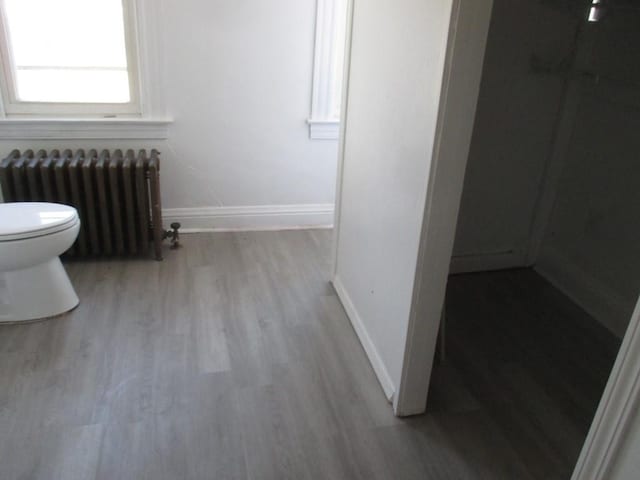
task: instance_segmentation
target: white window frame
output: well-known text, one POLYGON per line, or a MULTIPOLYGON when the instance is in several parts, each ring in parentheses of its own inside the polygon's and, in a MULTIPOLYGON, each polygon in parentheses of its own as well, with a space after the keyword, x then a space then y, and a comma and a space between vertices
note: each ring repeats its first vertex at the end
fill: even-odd
POLYGON ((336 86, 334 81, 337 69, 342 70, 344 65, 336 65, 334 52, 336 48, 345 48, 336 42, 338 28, 346 29, 346 14, 347 2, 341 2, 337 0, 317 0, 316 27, 313 84, 311 115, 308 121, 310 139, 335 140, 339 139, 340 121, 332 111, 332 105, 336 96, 341 96, 341 92, 336 90, 336 86), (345 13, 338 10, 340 3, 344 3, 345 13), (345 18, 345 25, 339 20, 345 18))
POLYGON ((143 112, 141 108, 141 88, 139 62, 139 48, 136 9, 136 0, 121 0, 123 7, 127 69, 129 76, 130 99, 129 103, 67 103, 45 102, 27 102, 18 100, 16 93, 16 87, 15 70, 12 58, 5 11, 3 0, 0 0, 0 54, 2 58, 0 62, 0 89, 2 101, 2 112, 5 116, 14 117, 24 116, 61 117, 116 117, 120 116, 129 117, 141 116, 143 112))

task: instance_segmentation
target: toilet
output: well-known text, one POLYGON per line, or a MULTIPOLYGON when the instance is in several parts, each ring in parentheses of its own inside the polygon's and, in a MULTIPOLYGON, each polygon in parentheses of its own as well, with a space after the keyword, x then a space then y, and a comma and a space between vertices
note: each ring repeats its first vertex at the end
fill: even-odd
POLYGON ((79 300, 65 270, 60 261, 59 256, 72 246, 78 235, 80 222, 76 209, 66 205, 52 203, 18 202, 16 203, 0 203, 0 324, 27 322, 56 316, 71 310, 78 305, 79 300))

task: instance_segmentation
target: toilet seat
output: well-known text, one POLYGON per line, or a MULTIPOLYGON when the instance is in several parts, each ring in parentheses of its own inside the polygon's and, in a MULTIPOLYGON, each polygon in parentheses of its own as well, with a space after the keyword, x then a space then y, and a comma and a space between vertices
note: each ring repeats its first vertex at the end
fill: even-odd
POLYGON ((30 202, 0 203, 0 242, 21 240, 53 234, 73 227, 79 221, 76 209, 66 205, 50 203, 30 202))

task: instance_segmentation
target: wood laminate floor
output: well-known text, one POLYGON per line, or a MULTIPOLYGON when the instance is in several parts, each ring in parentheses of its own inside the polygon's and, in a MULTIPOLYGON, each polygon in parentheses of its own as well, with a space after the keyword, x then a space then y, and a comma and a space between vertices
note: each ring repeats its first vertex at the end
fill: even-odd
MULTIPOLYGON (((569 479, 573 470, 621 343, 607 330, 530 268, 504 271, 450 276, 447 292, 447 361, 435 369, 432 383, 430 410, 435 415, 440 411, 468 411, 470 416, 477 416, 492 425, 493 433, 484 439, 490 443, 500 438, 506 446, 505 451, 519 460, 513 464, 505 463, 497 478, 550 479, 569 479)), ((496 458, 486 454, 479 461, 479 465, 491 465, 496 458)))
POLYGON ((539 479, 566 478, 592 415, 617 345, 575 307, 532 273, 455 277, 449 286, 449 361, 435 370, 428 415, 403 421, 394 417, 343 310, 328 283, 331 232, 322 231, 184 235, 182 250, 167 252, 165 262, 144 261, 74 262, 66 265, 83 303, 69 315, 41 323, 0 327, 0 479, 111 479, 539 479), (551 317, 526 292, 531 289, 560 310, 551 317))

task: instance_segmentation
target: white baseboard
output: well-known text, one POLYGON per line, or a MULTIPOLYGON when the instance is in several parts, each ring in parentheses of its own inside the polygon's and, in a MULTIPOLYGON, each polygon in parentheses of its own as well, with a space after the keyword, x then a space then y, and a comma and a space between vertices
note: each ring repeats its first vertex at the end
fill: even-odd
POLYGON ((361 343, 366 353, 381 386, 389 402, 392 402, 395 391, 393 383, 381 358, 366 329, 364 324, 339 277, 336 275, 332 282, 334 288, 361 343))
POLYGON ((208 207, 163 209, 163 220, 166 229, 173 222, 180 222, 182 226, 181 231, 185 233, 223 231, 279 230, 309 228, 329 228, 333 225, 334 209, 334 204, 305 204, 301 205, 236 206, 232 207, 208 207))
POLYGON ((450 269, 451 274, 467 273, 498 270, 522 267, 527 267, 526 257, 522 252, 512 252, 481 254, 475 254, 456 256, 454 255, 451 260, 450 269))
POLYGON ((535 270, 618 337, 623 337, 637 298, 630 301, 624 298, 610 287, 585 271, 556 249, 545 248, 541 253, 535 270))

